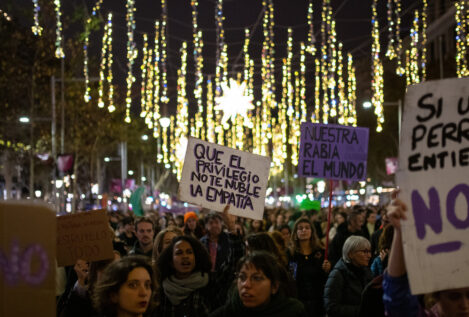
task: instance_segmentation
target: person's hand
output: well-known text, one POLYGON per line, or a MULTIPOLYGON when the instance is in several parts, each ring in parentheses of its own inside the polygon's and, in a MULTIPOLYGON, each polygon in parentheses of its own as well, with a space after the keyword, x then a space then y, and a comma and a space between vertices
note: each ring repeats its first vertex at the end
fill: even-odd
POLYGON ((230 205, 226 205, 226 206, 223 211, 222 216, 224 222, 227 227, 228 231, 232 233, 236 234, 235 221, 236 216, 229 214, 229 211, 230 205))
POLYGON ((383 262, 387 255, 389 251, 388 249, 384 249, 386 250, 381 250, 379 256, 382 262, 383 262))
POLYGON ((406 204, 396 197, 398 196, 399 191, 394 191, 392 195, 393 199, 392 199, 391 203, 387 209, 387 214, 389 221, 394 228, 398 230, 400 230, 401 226, 401 219, 406 220, 407 218, 406 214, 407 208, 406 204))
POLYGON ((80 259, 78 259, 75 264, 74 269, 77 275, 79 285, 83 287, 85 286, 86 280, 88 276, 89 269, 89 265, 88 262, 80 259))
POLYGON ((324 260, 323 265, 322 263, 322 268, 324 272, 329 273, 331 269, 331 264, 328 260, 324 260))

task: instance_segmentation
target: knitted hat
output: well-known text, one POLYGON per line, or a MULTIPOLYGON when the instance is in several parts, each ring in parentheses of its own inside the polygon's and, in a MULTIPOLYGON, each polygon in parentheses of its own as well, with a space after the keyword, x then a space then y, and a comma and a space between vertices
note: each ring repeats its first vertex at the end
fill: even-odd
POLYGON ((185 212, 184 219, 184 223, 186 223, 189 218, 194 218, 192 219, 198 220, 198 218, 195 212, 191 211, 186 213, 185 212))

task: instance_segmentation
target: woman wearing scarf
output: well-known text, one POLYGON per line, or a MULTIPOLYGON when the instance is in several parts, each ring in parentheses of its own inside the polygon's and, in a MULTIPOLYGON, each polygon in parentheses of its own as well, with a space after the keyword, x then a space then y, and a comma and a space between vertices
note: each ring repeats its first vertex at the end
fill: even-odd
POLYGON ((172 243, 160 255, 156 264, 157 274, 160 287, 159 294, 159 305, 155 315, 159 317, 163 316, 174 317, 192 317, 207 316, 210 311, 210 299, 209 274, 211 267, 210 257, 208 253, 200 242, 192 237, 188 236, 180 236, 173 239, 172 243))

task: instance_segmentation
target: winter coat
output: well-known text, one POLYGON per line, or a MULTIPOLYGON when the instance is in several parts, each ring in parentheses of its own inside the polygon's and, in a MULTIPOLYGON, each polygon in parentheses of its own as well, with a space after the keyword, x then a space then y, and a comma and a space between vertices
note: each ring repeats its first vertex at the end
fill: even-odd
POLYGON ((329 317, 358 317, 360 309, 361 297, 363 291, 365 287, 372 279, 371 273, 368 267, 357 267, 350 263, 346 263, 341 259, 335 266, 330 274, 325 286, 324 297, 324 302, 327 313, 329 317))

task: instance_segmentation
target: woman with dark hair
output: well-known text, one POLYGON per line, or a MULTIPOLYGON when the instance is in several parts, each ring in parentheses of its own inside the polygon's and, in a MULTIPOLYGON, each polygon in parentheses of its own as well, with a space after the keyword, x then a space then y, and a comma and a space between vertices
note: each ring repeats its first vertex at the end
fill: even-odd
POLYGON ((264 221, 262 220, 253 220, 250 225, 249 232, 250 233, 254 233, 263 232, 265 231, 264 226, 264 221))
POLYGON ((209 274, 211 267, 211 261, 208 253, 202 244, 197 240, 190 236, 180 236, 173 239, 171 244, 163 251, 157 261, 156 266, 160 288, 160 298, 156 316, 186 317, 207 316, 210 311, 211 301, 209 282, 209 274))
POLYGON ((308 218, 302 217, 295 222, 292 232, 292 247, 289 256, 288 265, 291 273, 296 283, 298 293, 298 297, 303 303, 308 314, 312 316, 324 316, 325 313, 323 303, 323 291, 331 265, 324 257, 324 249, 319 239, 316 234, 315 230, 308 218))
POLYGON ((247 237, 245 242, 246 248, 246 254, 255 251, 259 251, 263 250, 268 252, 274 256, 278 262, 282 264, 285 267, 287 267, 287 261, 286 254, 282 254, 273 240, 268 233, 264 232, 260 232, 262 233, 251 234, 247 237))
POLYGON ((105 317, 143 317, 153 302, 153 298, 155 287, 155 283, 153 274, 153 270, 147 258, 143 256, 127 256, 109 265, 105 270, 101 279, 96 286, 92 297, 95 308, 105 317))
POLYGON ((226 304, 218 309, 209 316, 214 317, 233 317, 237 316, 248 317, 261 317, 265 316, 274 317, 286 316, 293 317, 306 316, 303 306, 301 302, 293 298, 286 292, 288 283, 285 279, 286 274, 283 267, 279 265, 275 258, 265 251, 253 251, 241 258, 237 265, 236 273, 237 277, 236 282, 236 287, 230 292, 228 300, 226 304))

